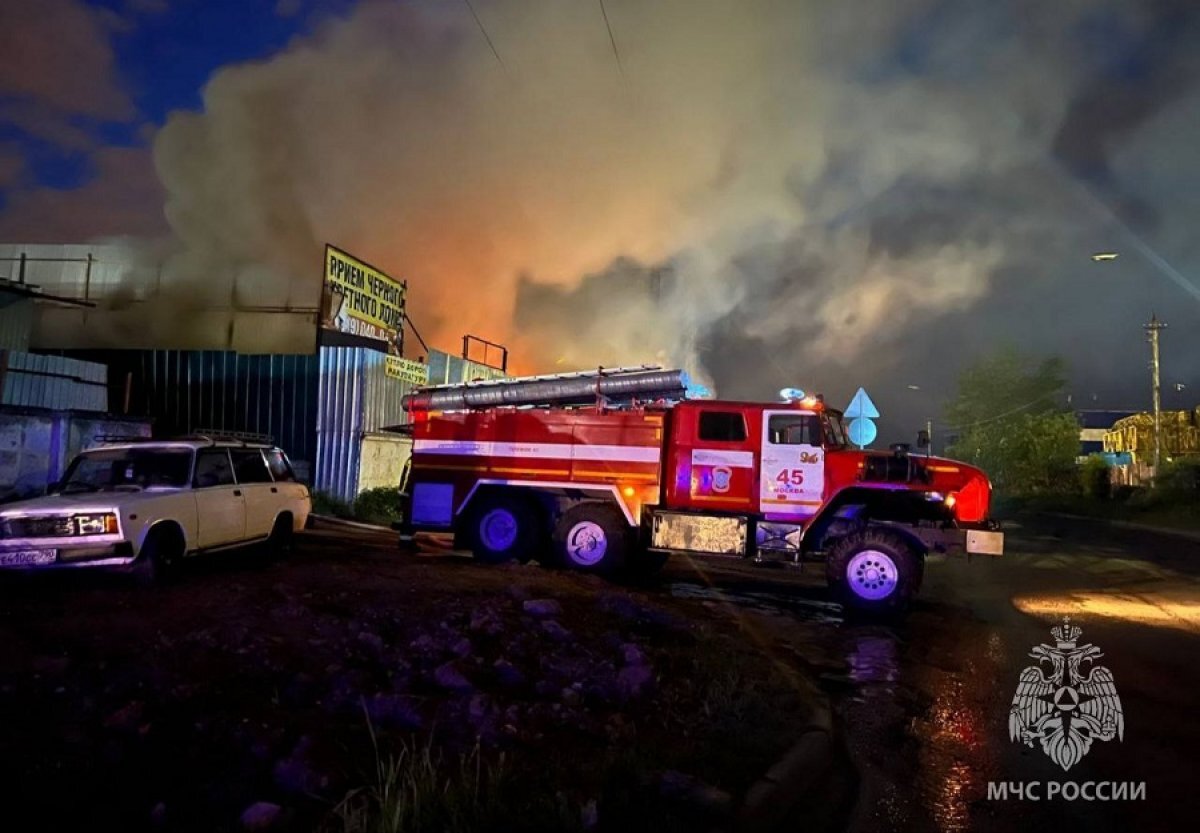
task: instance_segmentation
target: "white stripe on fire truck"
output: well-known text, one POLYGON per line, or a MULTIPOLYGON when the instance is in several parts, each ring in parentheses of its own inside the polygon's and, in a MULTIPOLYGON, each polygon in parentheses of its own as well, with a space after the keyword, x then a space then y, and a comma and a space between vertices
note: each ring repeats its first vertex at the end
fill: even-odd
POLYGON ((754 457, 752 452, 746 451, 728 451, 704 449, 693 449, 692 454, 692 465, 721 465, 736 468, 752 468, 754 464, 754 457))
POLYGON ((414 453, 488 457, 604 461, 646 463, 658 463, 661 451, 657 447, 558 443, 529 443, 485 442, 450 440, 417 440, 414 444, 414 453))

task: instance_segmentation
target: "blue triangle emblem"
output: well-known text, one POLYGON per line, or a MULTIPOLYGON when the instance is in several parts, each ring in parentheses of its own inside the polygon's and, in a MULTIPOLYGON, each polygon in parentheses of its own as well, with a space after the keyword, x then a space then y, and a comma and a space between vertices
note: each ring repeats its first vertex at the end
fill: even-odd
POLYGON ((879 418, 880 414, 876 407, 864 389, 860 387, 844 413, 844 416, 849 419, 864 418, 870 419, 879 418))

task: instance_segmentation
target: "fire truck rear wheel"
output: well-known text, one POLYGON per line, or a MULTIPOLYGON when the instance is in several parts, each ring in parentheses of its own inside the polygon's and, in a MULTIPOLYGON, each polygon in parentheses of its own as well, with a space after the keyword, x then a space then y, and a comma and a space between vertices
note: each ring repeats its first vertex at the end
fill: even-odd
POLYGON ((476 506, 470 515, 467 531, 468 539, 475 558, 486 563, 501 563, 517 558, 528 558, 537 545, 537 526, 535 513, 528 503, 519 499, 498 495, 482 497, 476 501, 476 506))
POLYGON ((907 605, 921 584, 924 563, 923 552, 901 534, 887 529, 869 528, 839 539, 830 548, 826 563, 827 583, 838 599, 847 609, 862 613, 891 614, 901 612, 907 605))
POLYGON ((553 555, 557 565, 575 570, 615 575, 624 568, 632 545, 632 533, 623 515, 613 507, 599 503, 582 503, 565 512, 556 524, 552 545, 553 555))

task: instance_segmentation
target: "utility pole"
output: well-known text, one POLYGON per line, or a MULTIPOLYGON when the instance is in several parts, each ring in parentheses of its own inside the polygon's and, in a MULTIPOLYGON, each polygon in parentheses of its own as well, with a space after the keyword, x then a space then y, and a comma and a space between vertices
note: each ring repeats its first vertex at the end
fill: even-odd
POLYGON ((1147 333, 1147 339, 1151 346, 1152 396, 1153 407, 1154 471, 1152 483, 1156 482, 1160 471, 1161 447, 1161 434, 1160 427, 1161 419, 1160 372, 1159 331, 1168 326, 1157 319, 1156 314, 1152 314, 1151 322, 1143 327, 1147 333))
POLYGON ((926 431, 928 436, 927 457, 931 457, 934 452, 933 443, 933 419, 926 419, 926 431))

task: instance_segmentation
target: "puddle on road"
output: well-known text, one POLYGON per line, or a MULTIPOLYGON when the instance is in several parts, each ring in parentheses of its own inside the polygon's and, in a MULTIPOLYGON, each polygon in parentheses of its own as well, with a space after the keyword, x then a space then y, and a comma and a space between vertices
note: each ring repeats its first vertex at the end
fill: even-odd
POLYGON ((796 595, 755 591, 734 591, 685 582, 677 582, 669 585, 669 591, 673 597, 725 604, 769 615, 785 615, 802 621, 820 624, 839 624, 843 622, 843 614, 841 606, 835 603, 796 595))
POLYGON ((849 674, 850 679, 859 685, 880 684, 891 684, 897 680, 899 673, 899 665, 896 640, 889 636, 865 636, 854 639, 854 649, 846 656, 850 667, 849 674))
MULTIPOLYGON (((726 589, 687 582, 669 584, 671 596, 778 617, 786 628, 787 621, 835 628, 806 631, 798 637, 798 652, 818 670, 831 662, 844 664, 843 669, 820 675, 835 683, 829 690, 847 726, 848 740, 859 763, 871 772, 873 808, 859 822, 859 829, 909 829, 931 833, 962 833, 979 825, 991 829, 984 818, 972 813, 972 805, 982 798, 987 777, 996 771, 995 716, 1005 711, 992 702, 992 692, 1003 660, 1000 642, 992 632, 979 655, 964 654, 954 639, 934 650, 918 645, 915 651, 906 638, 886 625, 848 623, 839 604, 801 594, 726 589), (947 670, 943 651, 955 661, 947 670)), ((919 629, 928 637, 927 626, 922 622, 919 629)))

